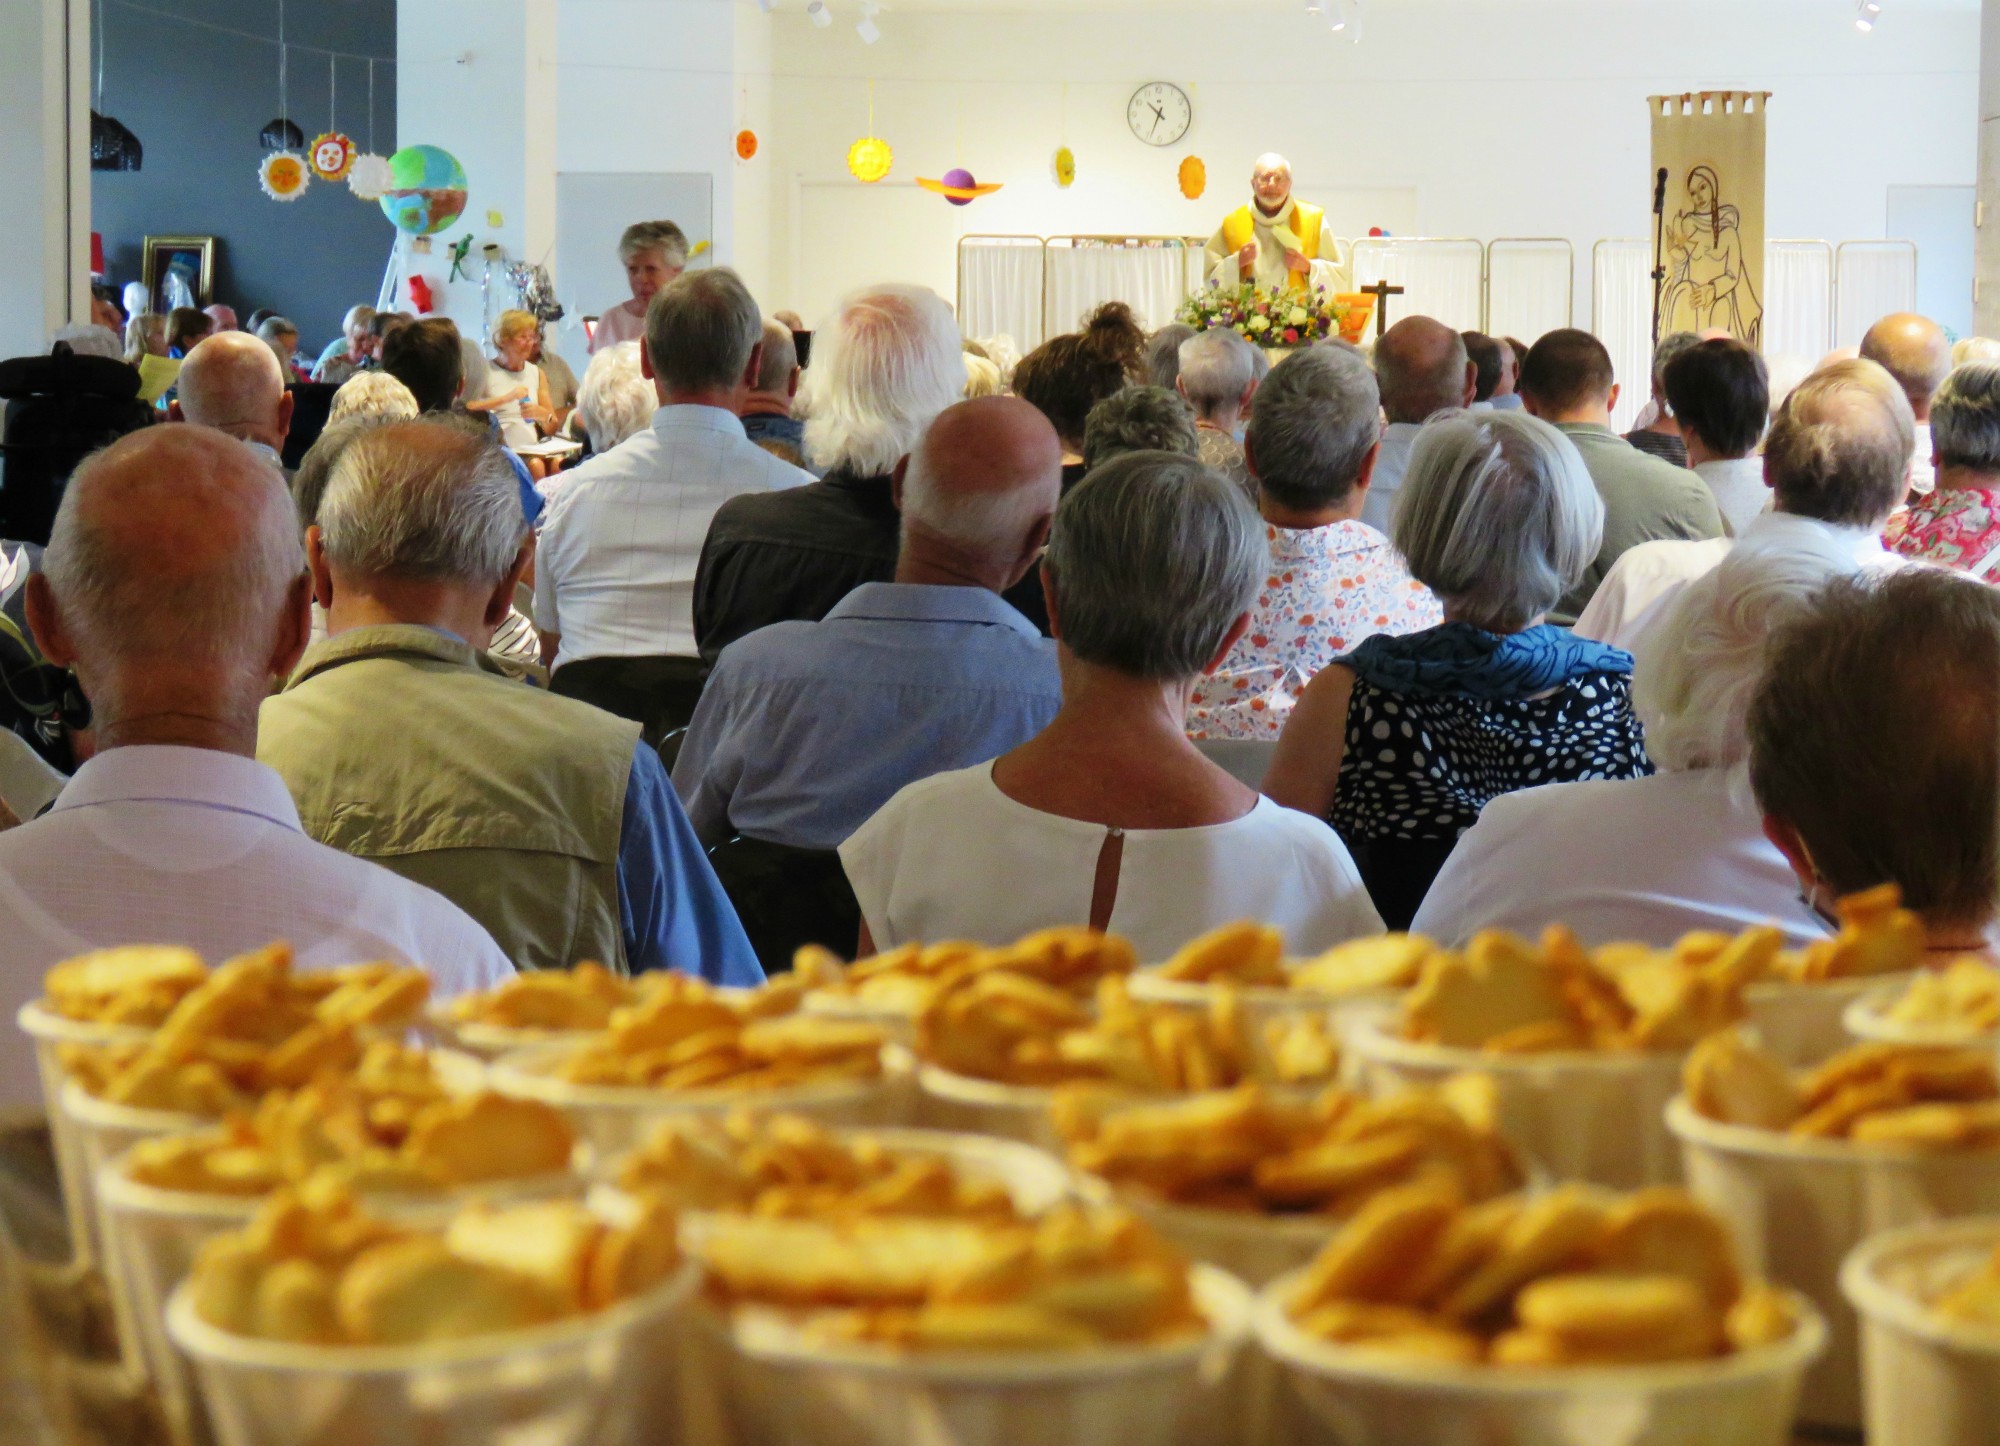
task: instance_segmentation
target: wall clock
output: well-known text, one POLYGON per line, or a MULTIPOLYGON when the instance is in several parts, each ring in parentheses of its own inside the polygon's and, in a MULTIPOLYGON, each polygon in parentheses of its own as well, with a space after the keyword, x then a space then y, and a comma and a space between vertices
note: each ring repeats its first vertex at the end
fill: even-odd
POLYGON ((1158 147, 1173 146, 1187 134, 1192 120, 1192 108, 1187 94, 1178 86, 1168 82, 1151 82, 1135 92, 1128 104, 1128 123, 1134 135, 1144 143, 1158 147))

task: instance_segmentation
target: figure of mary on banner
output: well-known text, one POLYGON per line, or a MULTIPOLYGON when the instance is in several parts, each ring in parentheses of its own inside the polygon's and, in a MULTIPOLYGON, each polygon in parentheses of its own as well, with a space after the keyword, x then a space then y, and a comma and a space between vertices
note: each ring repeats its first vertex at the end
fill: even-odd
POLYGON ((1763 308, 1765 93, 1712 93, 1651 98, 1654 161, 1669 177, 1663 258, 1666 279, 1661 298, 1660 333, 1724 331, 1754 347, 1761 346, 1763 308))

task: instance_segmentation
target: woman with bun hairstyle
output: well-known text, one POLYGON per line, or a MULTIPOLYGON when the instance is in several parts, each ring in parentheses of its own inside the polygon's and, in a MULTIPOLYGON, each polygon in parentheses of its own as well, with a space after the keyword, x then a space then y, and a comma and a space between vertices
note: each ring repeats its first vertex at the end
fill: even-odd
POLYGON ((1023 358, 1014 371, 1012 384, 1015 394, 1041 411, 1053 425, 1065 450, 1062 486, 1065 492, 1084 476, 1083 452, 1087 418, 1096 404, 1144 378, 1145 335, 1129 305, 1111 301, 1089 313, 1080 332, 1054 336, 1023 358))

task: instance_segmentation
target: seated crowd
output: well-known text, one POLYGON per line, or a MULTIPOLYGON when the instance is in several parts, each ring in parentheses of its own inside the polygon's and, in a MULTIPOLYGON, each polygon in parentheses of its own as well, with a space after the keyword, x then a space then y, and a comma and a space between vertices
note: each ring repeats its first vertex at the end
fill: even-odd
MULTIPOLYGON (((132 317, 132 358, 171 364, 162 420, 95 452, 69 477, 46 549, 0 552, 55 693, 37 746, 60 724, 70 778, 46 813, 0 832, 0 932, 18 941, 0 978, 0 1007, 27 999, 48 964, 90 947, 168 936, 219 956, 284 935, 308 964, 377 956, 423 963, 442 994, 586 960, 752 983, 811 940, 846 953, 1084 923, 1128 935, 1148 962, 1240 917, 1278 925, 1294 954, 1410 926, 1454 946, 1481 928, 1570 924, 1589 945, 1774 921, 1795 945, 1824 935, 1840 895, 1895 881, 1943 950, 1986 949, 2000 871, 2000 595, 1980 584, 2000 569, 2000 362, 1952 362, 1942 331, 1920 316, 1885 317, 1859 349, 1779 388, 1757 353, 1729 338, 1665 338, 1644 426, 1613 430, 1621 383, 1597 338, 1565 328, 1526 344, 1406 316, 1367 352, 1333 341, 1272 358, 1231 333, 1145 332, 1119 303, 1025 355, 964 342, 949 306, 924 288, 885 284, 850 295, 805 344, 726 268, 689 271, 679 230, 646 222, 623 248, 634 299, 606 320, 582 380, 568 377, 528 312, 505 313, 485 354, 448 321, 355 310, 307 372, 340 388, 297 470, 297 331, 281 317, 132 317), (587 461, 547 476, 529 443, 559 425, 588 445, 587 461)), ((0 1072, 0 1103, 34 1097, 18 1051, 0 1072)), ((116 339, 71 327, 62 345, 110 357, 116 339)))

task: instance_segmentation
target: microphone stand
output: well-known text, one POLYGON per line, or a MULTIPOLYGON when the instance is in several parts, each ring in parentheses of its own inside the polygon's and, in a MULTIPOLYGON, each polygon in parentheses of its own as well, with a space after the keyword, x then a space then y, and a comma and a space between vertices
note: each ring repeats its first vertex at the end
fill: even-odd
POLYGON ((1653 297, 1651 339, 1653 347, 1657 348, 1661 330, 1661 303, 1666 272, 1663 257, 1664 207, 1668 170, 1662 166, 1656 173, 1653 206, 1655 225, 1654 265, 1651 274, 1653 285, 1653 297))

